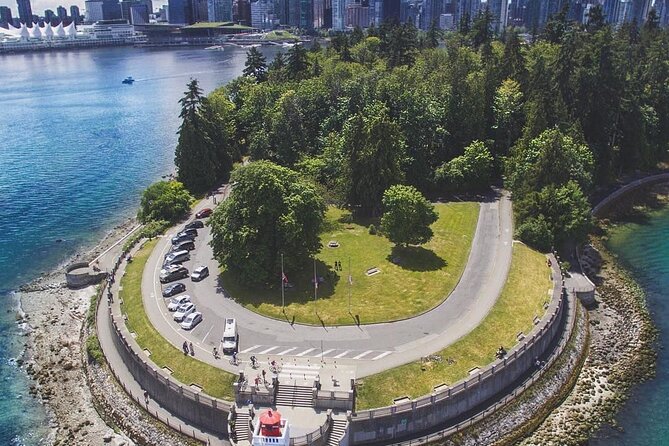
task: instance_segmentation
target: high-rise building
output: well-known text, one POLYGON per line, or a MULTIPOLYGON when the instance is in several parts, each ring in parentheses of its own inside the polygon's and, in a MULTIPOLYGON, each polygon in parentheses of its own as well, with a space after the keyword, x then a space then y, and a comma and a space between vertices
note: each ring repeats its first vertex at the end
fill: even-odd
POLYGON ((660 26, 665 27, 669 26, 669 0, 655 0, 655 7, 658 14, 660 26))
POLYGON ((325 14, 325 4, 324 0, 312 0, 312 15, 313 19, 312 28, 319 29, 324 28, 325 14))
POLYGON ((274 0, 256 0, 250 2, 251 18, 251 27, 263 30, 272 29, 274 25, 274 19, 273 15, 274 7, 274 0))
POLYGON ((233 20, 232 4, 232 0, 208 0, 207 4, 208 10, 208 20, 211 22, 229 22, 233 20))
MULTIPOLYGON (((249 0, 237 0, 237 4, 236 15, 233 14, 233 20, 237 23, 247 26, 251 26, 251 6, 249 0)), ((274 16, 276 19, 276 9, 274 16)), ((276 3, 275 1, 274 6, 276 8, 276 3)))
POLYGON ((439 24, 439 28, 443 30, 454 30, 455 28, 454 15, 452 14, 441 14, 440 17, 439 24))
POLYGON ((382 0, 383 4, 383 21, 387 20, 400 22, 400 0, 382 0))
POLYGON ((424 3, 423 11, 421 15, 421 28, 425 30, 429 29, 433 24, 439 26, 439 18, 443 11, 443 0, 425 0, 424 3))
POLYGON ((332 29, 336 31, 344 31, 346 24, 345 22, 346 18, 346 0, 332 0, 332 29))
POLYGON ((346 10, 346 23, 347 27, 355 28, 356 27, 364 28, 369 26, 369 16, 368 18, 369 7, 364 5, 360 0, 353 0, 347 5, 346 10))
POLYGON ((493 24, 494 28, 497 33, 501 33, 503 31, 507 24, 508 0, 488 0, 488 7, 493 18, 493 24))
POLYGON ((85 19, 86 23, 94 23, 98 21, 103 20, 103 1, 99 0, 87 0, 85 3, 85 19))
POLYGON ((324 0, 324 13, 323 28, 328 29, 332 29, 333 25, 332 16, 333 11, 332 10, 332 5, 333 1, 331 0, 324 0))
POLYGON ((12 13, 10 8, 6 6, 0 6, 0 26, 7 28, 9 24, 13 24, 13 20, 12 13))
MULTIPOLYGON (((192 14, 192 18, 194 23, 200 22, 215 21, 209 19, 208 6, 208 0, 191 0, 192 14)), ((229 19, 225 20, 218 20, 221 21, 225 21, 229 22, 232 21, 232 0, 228 0, 230 4, 229 19)))
POLYGON ((192 2, 189 0, 168 0, 168 7, 169 10, 168 14, 169 18, 169 23, 174 24, 184 24, 189 25, 193 23, 192 12, 192 2))
POLYGON ((639 26, 646 22, 647 17, 650 10, 651 0, 631 0, 632 6, 632 15, 629 21, 635 20, 639 26))
POLYGON ((76 5, 71 5, 70 8, 70 15, 75 25, 81 24, 82 20, 82 19, 79 7, 76 5))
POLYGON ((313 13, 312 0, 299 0, 299 27, 302 29, 313 29, 313 13))
POLYGON ((121 19, 121 8, 119 0, 103 0, 102 5, 102 12, 103 20, 112 20, 121 19))
POLYGON ((67 10, 66 8, 62 6, 58 6, 57 9, 56 8, 58 18, 62 21, 66 19, 67 19, 67 10))
POLYGON ((25 23, 28 27, 32 27, 33 19, 33 15, 30 0, 17 0, 19 19, 21 23, 25 23))
POLYGON ((56 14, 53 10, 49 9, 46 9, 44 12, 44 21, 47 23, 53 23, 55 18, 56 18, 56 14))

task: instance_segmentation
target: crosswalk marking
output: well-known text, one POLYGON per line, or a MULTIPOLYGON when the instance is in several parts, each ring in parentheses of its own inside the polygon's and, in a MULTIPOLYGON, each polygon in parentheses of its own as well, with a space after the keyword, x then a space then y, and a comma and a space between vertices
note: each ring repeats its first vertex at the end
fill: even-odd
POLYGON ((294 348, 289 348, 283 351, 277 353, 275 354, 281 356, 286 354, 292 351, 297 349, 297 347, 292 347, 294 348))
POLYGON ((263 345, 255 345, 251 347, 241 351, 241 353, 247 353, 252 351, 257 348, 261 347, 263 345))
POLYGON ((373 352, 373 351, 370 350, 353 357, 353 359, 360 359, 366 355, 373 352))
POLYGON ((315 350, 315 348, 310 348, 296 355, 294 355, 300 357, 305 355, 315 350))
POLYGON ((373 358, 371 358, 372 361, 377 360, 386 356, 392 353, 391 351, 386 351, 377 356, 373 358))
POLYGON ((271 351, 276 349, 280 347, 276 346, 274 346, 262 351, 258 352, 258 354, 265 354, 271 352, 271 351))
POLYGON ((303 350, 299 347, 292 347, 284 345, 254 345, 239 351, 242 353, 249 353, 257 355, 285 356, 290 357, 319 358, 341 359, 373 361, 383 358, 393 353, 393 351, 373 350, 355 350, 339 348, 332 348, 321 351, 319 348, 308 348, 303 350))

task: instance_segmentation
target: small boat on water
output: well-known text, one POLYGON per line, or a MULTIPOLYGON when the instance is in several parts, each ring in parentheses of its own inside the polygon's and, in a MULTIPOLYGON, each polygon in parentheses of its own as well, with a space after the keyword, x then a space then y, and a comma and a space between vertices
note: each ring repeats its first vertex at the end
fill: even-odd
POLYGON ((123 80, 122 83, 125 84, 133 84, 135 80, 130 76, 129 76, 123 80))
POLYGON ((216 45, 212 46, 204 48, 205 50, 220 51, 224 51, 224 47, 220 45, 216 45))

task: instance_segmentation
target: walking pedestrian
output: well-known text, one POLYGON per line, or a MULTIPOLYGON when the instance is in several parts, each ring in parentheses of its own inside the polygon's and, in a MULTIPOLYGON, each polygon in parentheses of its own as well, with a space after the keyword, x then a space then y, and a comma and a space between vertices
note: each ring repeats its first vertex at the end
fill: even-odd
POLYGON ((187 355, 189 349, 187 341, 184 341, 183 346, 182 344, 182 349, 184 353, 184 355, 187 355))
POLYGON ((189 347, 190 355, 193 356, 194 356, 194 350, 192 342, 189 343, 189 347))
POLYGON ((148 406, 149 400, 149 395, 148 391, 145 390, 144 393, 145 404, 148 406))
POLYGON ((263 368, 262 373, 263 384, 264 383, 266 382, 266 372, 263 368))

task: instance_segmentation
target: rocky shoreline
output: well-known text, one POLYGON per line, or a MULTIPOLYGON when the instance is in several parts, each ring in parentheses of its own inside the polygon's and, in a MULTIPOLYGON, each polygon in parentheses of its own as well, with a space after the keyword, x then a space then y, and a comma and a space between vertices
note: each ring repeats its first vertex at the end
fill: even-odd
MULTIPOLYGON (((94 446, 100 445, 129 446, 135 444, 185 445, 190 443, 167 429, 137 408, 110 374, 106 366, 89 363, 85 346, 88 333, 86 321, 92 299, 96 293, 96 286, 72 291, 65 286, 63 264, 55 270, 20 288, 16 293, 20 300, 20 308, 17 315, 17 324, 26 331, 26 347, 23 355, 17 361, 34 381, 29 392, 48 408, 52 431, 50 437, 42 440, 48 444, 94 446), (122 427, 134 440, 122 433, 118 426, 122 427)), ((73 257, 68 263, 76 261, 91 261, 113 245, 137 224, 133 218, 109 231, 98 245, 73 257)))

